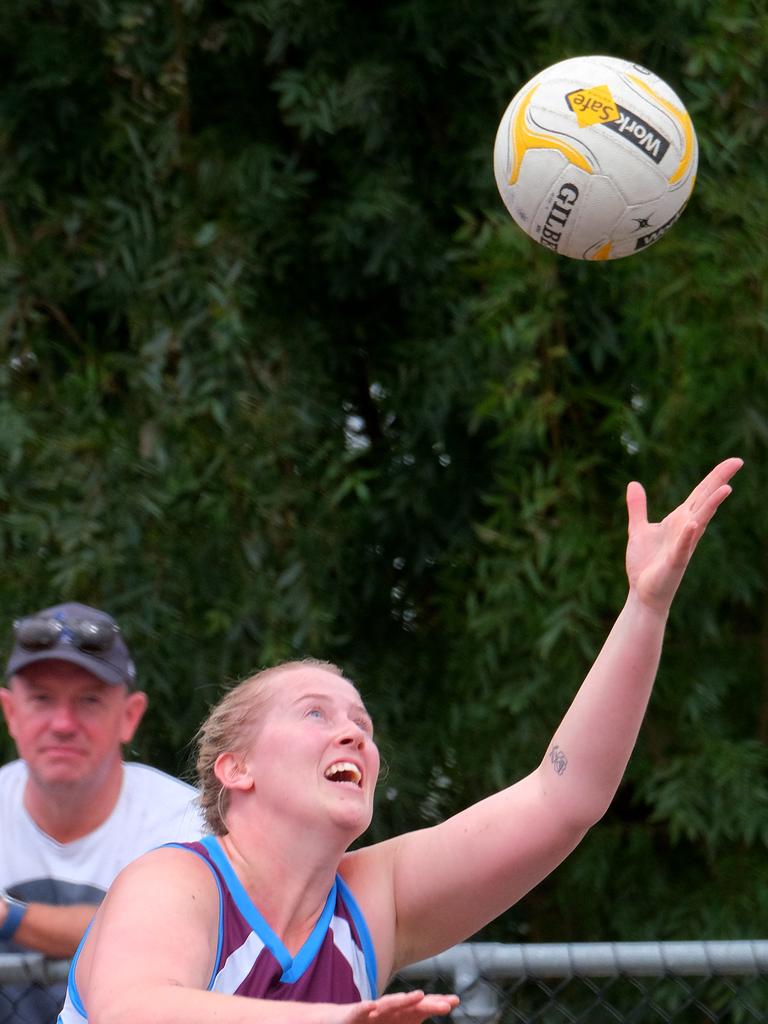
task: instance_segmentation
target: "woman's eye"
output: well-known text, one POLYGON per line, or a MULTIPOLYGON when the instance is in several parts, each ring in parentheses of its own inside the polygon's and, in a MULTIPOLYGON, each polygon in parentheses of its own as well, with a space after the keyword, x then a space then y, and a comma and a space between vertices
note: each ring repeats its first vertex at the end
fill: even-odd
POLYGON ((324 714, 322 710, 318 708, 310 708, 306 713, 306 717, 312 717, 323 718, 324 714))

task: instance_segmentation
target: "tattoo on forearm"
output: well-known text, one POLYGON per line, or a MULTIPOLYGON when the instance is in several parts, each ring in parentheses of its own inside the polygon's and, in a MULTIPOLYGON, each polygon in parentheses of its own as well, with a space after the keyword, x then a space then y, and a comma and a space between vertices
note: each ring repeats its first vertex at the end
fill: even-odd
POLYGON ((565 771, 568 763, 565 753, 555 744, 550 751, 549 756, 555 771, 558 775, 562 775, 565 771))

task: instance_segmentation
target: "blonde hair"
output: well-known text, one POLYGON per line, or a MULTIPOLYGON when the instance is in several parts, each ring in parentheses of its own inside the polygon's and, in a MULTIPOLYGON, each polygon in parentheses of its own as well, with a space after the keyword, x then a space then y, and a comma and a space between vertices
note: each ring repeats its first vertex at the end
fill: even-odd
POLYGON ((243 756, 252 736, 253 727, 265 710, 271 691, 267 684, 277 675, 289 670, 310 667, 317 667, 344 678, 343 670, 330 662, 309 658, 301 660, 288 661, 260 671, 236 684, 213 706, 194 738, 197 746, 196 771, 200 794, 199 802, 207 827, 213 834, 222 835, 228 833, 225 818, 229 802, 229 790, 219 782, 214 769, 219 756, 227 751, 243 756))

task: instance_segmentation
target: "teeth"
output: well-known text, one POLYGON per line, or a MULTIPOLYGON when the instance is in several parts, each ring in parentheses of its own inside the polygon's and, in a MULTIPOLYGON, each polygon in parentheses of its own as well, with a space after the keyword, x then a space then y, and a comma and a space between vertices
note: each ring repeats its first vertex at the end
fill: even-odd
POLYGON ((351 777, 345 781, 351 781, 358 785, 360 784, 362 776, 360 771, 357 766, 349 762, 336 762, 329 767, 325 773, 325 777, 330 780, 339 775, 344 774, 351 777))

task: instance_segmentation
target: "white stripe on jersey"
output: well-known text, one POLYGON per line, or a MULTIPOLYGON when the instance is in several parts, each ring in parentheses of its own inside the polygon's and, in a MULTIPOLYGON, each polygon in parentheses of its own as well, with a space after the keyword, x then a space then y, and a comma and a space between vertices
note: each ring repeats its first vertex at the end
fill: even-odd
POLYGON ((211 991, 222 991, 228 993, 234 993, 252 969, 265 944, 255 932, 251 932, 243 944, 231 953, 222 967, 217 973, 211 986, 211 991))
POLYGON ((338 916, 334 915, 329 926, 333 933, 334 945, 349 964, 352 970, 355 984, 360 994, 360 1000, 367 1000, 372 998, 372 994, 364 954, 353 938, 348 921, 338 916))
POLYGON ((57 1024, 83 1024, 87 1024, 87 1018, 80 1013, 76 1008, 73 1001, 68 993, 63 1007, 57 1019, 57 1024))

